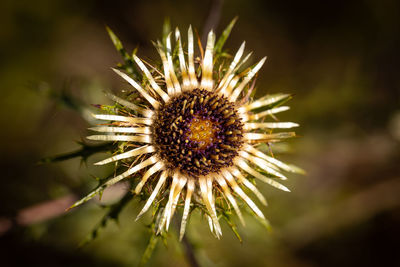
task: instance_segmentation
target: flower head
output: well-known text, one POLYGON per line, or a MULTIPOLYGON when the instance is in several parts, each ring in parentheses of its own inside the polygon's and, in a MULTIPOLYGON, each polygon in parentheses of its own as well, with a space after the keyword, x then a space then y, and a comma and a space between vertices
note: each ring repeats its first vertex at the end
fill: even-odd
POLYGON ((91 140, 121 142, 123 151, 95 164, 100 165, 116 162, 126 162, 126 170, 108 180, 75 205, 80 204, 112 185, 127 178, 134 177, 134 194, 141 194, 147 184, 148 199, 138 217, 145 213, 156 200, 166 195, 165 200, 157 211, 156 222, 158 231, 168 230, 172 218, 178 207, 183 207, 183 211, 180 235, 183 236, 192 204, 200 206, 208 219, 211 231, 218 237, 222 234, 219 219, 219 210, 215 199, 222 199, 235 210, 240 220, 244 223, 237 199, 243 200, 258 218, 265 219, 261 211, 245 191, 252 191, 258 198, 261 203, 266 204, 265 199, 249 177, 253 177, 284 191, 290 191, 276 180, 286 180, 281 171, 302 172, 299 168, 281 162, 259 148, 262 143, 270 144, 295 135, 293 132, 272 133, 272 128, 284 129, 299 126, 290 122, 265 121, 269 117, 275 118, 274 114, 290 109, 280 105, 291 96, 285 94, 269 95, 253 101, 250 96, 254 85, 252 81, 267 58, 263 58, 251 67, 241 69, 251 55, 244 56, 245 42, 241 46, 231 61, 227 61, 216 53, 221 47, 215 48, 216 39, 213 30, 209 33, 205 50, 201 57, 195 57, 193 32, 190 26, 188 32, 187 48, 183 48, 180 30, 175 31, 175 49, 171 43, 171 33, 167 37, 164 45, 159 42, 155 45, 162 61, 162 66, 153 66, 133 55, 133 60, 141 72, 141 77, 133 78, 120 70, 114 69, 116 73, 129 83, 138 94, 138 98, 133 101, 108 94, 120 107, 111 114, 95 114, 95 118, 109 123, 89 129, 103 134, 87 136, 91 140))

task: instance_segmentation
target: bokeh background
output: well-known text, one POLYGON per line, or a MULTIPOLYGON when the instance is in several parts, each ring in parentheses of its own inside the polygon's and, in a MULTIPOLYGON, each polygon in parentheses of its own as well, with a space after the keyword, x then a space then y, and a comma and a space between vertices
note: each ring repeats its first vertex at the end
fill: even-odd
MULTIPOLYGON (((210 234, 205 221, 197 215, 192 217, 187 233, 199 264, 205 266, 400 266, 399 249, 400 227, 400 85, 399 72, 400 2, 394 0, 334 1, 209 1, 149 1, 2 0, 0 4, 0 107, 1 135, 0 234, 0 266, 136 266, 148 244, 150 216, 135 223, 134 219, 143 204, 133 201, 121 212, 118 223, 110 222, 90 244, 78 249, 78 245, 100 221, 107 210, 95 200, 69 212, 64 212, 64 207, 96 186, 95 176, 101 176, 111 169, 94 167, 92 163, 105 155, 99 154, 88 159, 86 165, 78 158, 51 164, 36 164, 42 158, 80 149, 77 141, 84 139, 89 125, 84 117, 89 104, 105 102, 103 89, 120 90, 127 86, 109 69, 121 60, 108 37, 104 25, 110 26, 130 51, 138 46, 140 57, 158 59, 150 40, 160 39, 164 17, 170 17, 172 25, 185 29, 191 24, 202 34, 211 20, 216 26, 217 35, 238 14, 239 19, 225 47, 235 52, 243 39, 254 53, 254 60, 267 55, 268 59, 261 71, 257 82, 258 94, 284 92, 296 95, 290 102, 291 110, 279 116, 284 120, 299 122, 298 138, 289 141, 278 157, 307 169, 307 176, 291 175, 286 185, 293 191, 289 194, 259 184, 270 205, 263 209, 272 226, 270 233, 249 215, 246 227, 238 226, 244 242, 239 243, 229 228, 223 223, 223 238, 219 242, 210 234)), ((159 242, 147 266, 189 266, 184 250, 172 230, 165 245, 159 242)), ((126 188, 122 185, 114 188, 104 195, 103 204, 116 202, 126 188)))

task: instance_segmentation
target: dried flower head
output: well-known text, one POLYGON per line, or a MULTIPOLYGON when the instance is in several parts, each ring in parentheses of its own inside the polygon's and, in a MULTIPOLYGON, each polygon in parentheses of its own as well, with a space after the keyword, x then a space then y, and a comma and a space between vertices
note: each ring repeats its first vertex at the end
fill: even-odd
POLYGON ((209 32, 204 55, 200 44, 201 57, 195 57, 193 30, 189 26, 187 48, 183 46, 180 31, 175 29, 175 49, 171 43, 171 33, 166 36, 164 44, 158 41, 155 45, 161 58, 160 66, 148 64, 133 54, 132 59, 140 71, 140 75, 115 69, 113 70, 134 88, 138 94, 134 97, 128 96, 123 98, 108 94, 118 107, 110 110, 108 114, 98 114, 92 115, 99 120, 108 121, 108 123, 89 129, 103 134, 87 136, 89 140, 119 142, 119 152, 114 155, 95 164, 100 165, 121 161, 126 167, 125 171, 106 181, 84 198, 73 206, 81 204, 110 186, 129 177, 134 185, 134 193, 146 196, 147 200, 138 218, 146 212, 154 202, 158 203, 154 218, 158 233, 168 229, 172 218, 178 207, 183 207, 180 237, 184 234, 191 207, 199 207, 208 220, 211 231, 219 238, 222 234, 219 219, 221 213, 232 206, 243 225, 244 223, 237 199, 243 200, 259 219, 265 220, 264 215, 245 191, 252 191, 263 205, 267 201, 256 188, 253 177, 284 191, 290 191, 276 180, 286 180, 281 171, 301 173, 301 169, 281 162, 261 149, 260 145, 278 142, 283 139, 295 136, 294 132, 284 132, 272 133, 272 129, 285 129, 299 126, 291 122, 268 122, 267 117, 275 119, 274 114, 288 110, 287 106, 280 105, 291 97, 286 94, 268 95, 253 101, 251 96, 254 88, 253 79, 267 58, 263 58, 252 67, 242 68, 251 53, 244 57, 245 41, 240 47, 232 60, 227 60, 227 56, 221 53, 222 46, 233 25, 232 23, 217 42, 213 31, 209 32))

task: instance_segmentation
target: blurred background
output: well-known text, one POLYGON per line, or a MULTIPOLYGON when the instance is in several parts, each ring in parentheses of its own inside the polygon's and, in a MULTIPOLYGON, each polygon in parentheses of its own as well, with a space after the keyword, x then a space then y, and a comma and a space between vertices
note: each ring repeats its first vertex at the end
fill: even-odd
MULTIPOLYGON (((87 159, 87 165, 78 158, 50 164, 37 164, 42 158, 80 149, 79 141, 84 140, 89 125, 84 118, 86 109, 92 104, 104 103, 103 89, 120 90, 127 87, 109 68, 122 61, 104 29, 106 24, 118 35, 129 52, 138 46, 140 57, 159 59, 150 41, 161 37, 164 18, 169 17, 173 27, 179 26, 183 33, 191 23, 201 34, 214 24, 217 34, 236 16, 240 16, 225 47, 234 53, 243 40, 254 53, 253 60, 269 56, 257 80, 258 95, 281 92, 294 94, 290 110, 278 117, 283 120, 301 123, 301 127, 296 130, 300 137, 289 141, 277 157, 307 170, 307 176, 290 175, 286 185, 293 191, 289 194, 258 183, 270 205, 262 208, 273 227, 269 232, 252 217, 246 218, 247 225, 238 229, 243 239, 241 244, 227 225, 223 223, 223 239, 218 241, 210 234, 206 222, 197 213, 192 216, 187 233, 200 266, 400 266, 399 249, 400 227, 400 85, 399 72, 400 2, 394 0, 336 1, 211 1, 149 1, 2 0, 0 4, 0 115, 1 129, 0 242, 0 266, 136 266, 148 245, 150 216, 134 221, 143 203, 132 201, 121 211, 118 223, 112 221, 100 230, 96 240, 81 248, 77 247, 100 222, 107 210, 95 200, 69 212, 64 212, 64 208, 96 186, 95 176, 102 176, 113 167, 93 167, 92 163, 105 156, 100 153, 87 159)), ((171 230, 166 245, 158 244, 147 266, 190 266, 181 243, 177 242, 176 233, 171 230)), ((102 203, 114 203, 125 189, 123 184, 105 193, 102 203)))

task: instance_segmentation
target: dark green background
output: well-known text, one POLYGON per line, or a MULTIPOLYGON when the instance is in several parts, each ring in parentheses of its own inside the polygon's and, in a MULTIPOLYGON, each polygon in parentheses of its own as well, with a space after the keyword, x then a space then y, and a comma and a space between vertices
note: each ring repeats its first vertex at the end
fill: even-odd
MULTIPOLYGON (((271 206, 262 208, 272 225, 272 231, 268 232, 250 216, 246 216, 247 227, 238 226, 244 242, 240 244, 227 226, 223 224, 223 238, 219 241, 212 237, 204 220, 198 214, 192 217, 187 233, 195 248, 196 257, 203 266, 400 266, 398 253, 400 233, 400 110, 399 69, 400 3, 394 0, 372 1, 224 1, 216 34, 237 14, 240 18, 225 46, 234 52, 244 39, 248 49, 254 52, 253 60, 268 55, 268 60, 260 72, 257 84, 258 94, 283 92, 296 94, 290 104, 292 109, 279 117, 283 120, 298 122, 302 125, 297 131, 300 137, 289 141, 290 148, 277 146, 285 152, 278 157, 302 167, 308 171, 308 176, 290 175, 287 185, 293 193, 279 192, 262 184, 258 184, 271 206)), ((183 33, 191 23, 201 35, 212 1, 51 1, 3 0, 0 4, 0 120, 1 124, 0 247, 0 266, 127 266, 137 264, 147 244, 149 217, 134 221, 143 203, 133 202, 122 212, 119 225, 112 222, 93 243, 78 251, 77 246, 93 228, 105 212, 98 204, 92 202, 72 211, 47 220, 21 225, 21 212, 32 206, 71 195, 82 196, 96 185, 91 175, 102 175, 113 167, 93 168, 92 163, 106 155, 99 155, 88 160, 87 167, 77 159, 49 165, 35 165, 41 158, 73 150, 80 147, 74 142, 84 138, 88 124, 82 117, 82 107, 106 101, 101 91, 105 89, 119 90, 127 87, 109 68, 121 60, 108 38, 104 25, 109 25, 130 51, 138 45, 140 57, 159 59, 150 41, 161 37, 164 17, 170 17, 173 26, 179 26, 183 33)), ((187 266, 181 244, 176 241, 175 232, 171 231, 167 246, 158 245, 148 266, 187 266)), ((119 191, 115 189, 115 197, 109 194, 108 201, 115 201, 119 191)))

